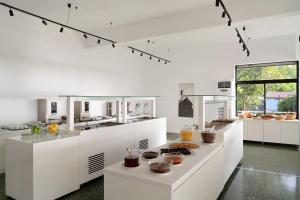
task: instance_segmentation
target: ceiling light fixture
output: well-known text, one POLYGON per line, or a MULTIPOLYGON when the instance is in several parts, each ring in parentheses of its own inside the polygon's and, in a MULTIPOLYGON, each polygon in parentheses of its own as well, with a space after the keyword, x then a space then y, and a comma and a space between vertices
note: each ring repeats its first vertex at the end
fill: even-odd
POLYGON ((230 19, 228 22, 228 26, 231 26, 232 25, 232 21, 230 19))
POLYGON ((226 14, 225 10, 224 12, 223 10, 222 17, 223 18, 225 18, 226 14))
POLYGON ((101 42, 101 40, 99 38, 97 42, 99 45, 101 42))
POLYGON ((158 63, 159 62, 162 60, 158 59, 158 63))
POLYGON ((84 32, 84 35, 83 35, 86 40, 88 37, 84 32))
POLYGON ((46 27, 47 23, 43 18, 42 22, 46 27))
POLYGON ((132 49, 132 53, 134 53, 134 49, 132 49))
POLYGON ((216 7, 219 7, 220 3, 220 0, 216 0, 216 5, 215 3, 216 7))
POLYGON ((115 45, 113 41, 112 43, 112 47, 115 48, 115 45))
POLYGON ((12 9, 10 8, 9 12, 10 16, 14 16, 14 13, 12 9))
POLYGON ((139 55, 142 56, 143 56, 143 52, 139 55))
POLYGON ((65 28, 61 27, 60 32, 63 33, 64 29, 65 28))

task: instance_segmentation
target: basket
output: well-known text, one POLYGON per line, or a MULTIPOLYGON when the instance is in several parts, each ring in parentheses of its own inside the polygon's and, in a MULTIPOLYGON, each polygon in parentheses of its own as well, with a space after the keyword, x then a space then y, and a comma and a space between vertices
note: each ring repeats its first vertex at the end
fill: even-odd
POLYGON ((214 143, 215 137, 216 137, 216 133, 212 132, 204 131, 202 133, 201 131, 201 136, 204 143, 214 143))
POLYGON ((286 116, 286 120, 295 120, 296 118, 296 113, 287 113, 286 116))
POLYGON ((286 116, 284 115, 278 115, 274 117, 276 118, 274 119, 281 121, 286 119, 286 116))

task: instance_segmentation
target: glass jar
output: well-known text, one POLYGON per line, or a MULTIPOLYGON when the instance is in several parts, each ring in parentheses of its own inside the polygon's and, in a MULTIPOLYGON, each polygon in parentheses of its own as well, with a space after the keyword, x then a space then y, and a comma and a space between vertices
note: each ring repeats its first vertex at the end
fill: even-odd
POLYGON ((183 141, 191 141, 193 138, 193 128, 188 126, 185 126, 185 127, 181 129, 180 134, 182 142, 183 141))
POLYGON ((138 167, 139 165, 139 150, 137 149, 127 148, 126 151, 124 158, 124 166, 127 167, 138 167))

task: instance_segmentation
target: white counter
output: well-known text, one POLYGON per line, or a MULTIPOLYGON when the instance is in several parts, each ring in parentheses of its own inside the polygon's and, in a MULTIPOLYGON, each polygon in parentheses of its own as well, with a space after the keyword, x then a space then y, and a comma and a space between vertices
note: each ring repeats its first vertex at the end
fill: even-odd
POLYGON ((113 126, 93 129, 82 131, 63 131, 57 136, 46 135, 35 138, 18 136, 5 139, 5 146, 6 189, 6 195, 19 200, 50 200, 58 198, 80 188, 80 185, 93 179, 103 175, 103 168, 119 161, 123 156, 126 148, 135 146, 142 148, 152 148, 166 143, 166 118, 156 118, 148 120, 113 126))
POLYGON ((254 119, 244 119, 244 140, 251 141, 262 142, 277 143, 295 145, 300 145, 300 125, 299 120, 274 120, 254 119))
POLYGON ((79 189, 79 135, 74 134, 74 135, 68 137, 52 139, 46 139, 38 142, 33 139, 25 139, 20 136, 5 139, 5 173, 6 178, 5 182, 6 190, 6 195, 18 200, 52 200, 79 189))
MULTIPOLYGON (((213 144, 205 144, 201 142, 200 135, 192 142, 200 144, 200 148, 194 150, 194 154, 185 158, 184 163, 179 166, 174 166, 170 174, 155 174, 149 171, 148 161, 141 158, 141 165, 136 168, 127 168, 123 167, 122 161, 104 169, 105 178, 105 200, 113 200, 117 199, 132 200, 137 200, 141 199, 146 200, 151 199, 166 200, 181 199, 177 197, 190 190, 188 188, 184 189, 186 184, 191 185, 198 184, 199 188, 196 192, 197 194, 200 190, 204 194, 206 189, 200 187, 202 182, 205 185, 213 187, 208 189, 206 196, 202 198, 203 199, 207 200, 216 198, 221 191, 225 183, 229 177, 225 173, 232 172, 240 160, 242 155, 242 121, 236 121, 235 123, 218 131, 216 142, 213 144), (225 150, 226 142, 229 147, 232 143, 234 134, 240 134, 236 137, 238 142, 233 144, 240 146, 234 149, 238 152, 235 159, 230 155, 226 155, 226 153, 232 153, 231 149, 225 150), (210 178, 204 178, 205 176, 195 179, 193 177, 201 173, 210 174, 210 178), (224 161, 224 159, 235 164, 226 167, 224 161), (229 170, 224 169, 229 167, 233 168, 229 170)), ((193 200, 194 198, 188 196, 193 194, 186 193, 186 199, 193 200)), ((202 195, 195 195, 195 199, 200 200, 202 195)))

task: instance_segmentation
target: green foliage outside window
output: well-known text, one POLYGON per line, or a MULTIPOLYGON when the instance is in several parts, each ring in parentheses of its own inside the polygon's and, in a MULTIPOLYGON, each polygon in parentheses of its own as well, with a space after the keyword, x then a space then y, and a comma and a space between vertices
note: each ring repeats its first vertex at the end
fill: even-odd
POLYGON ((264 96, 265 92, 267 97, 270 94, 277 96, 278 102, 278 112, 296 111, 297 103, 297 99, 296 95, 297 85, 295 82, 291 83, 280 83, 280 80, 287 79, 297 79, 297 65, 273 65, 275 66, 242 67, 238 67, 236 71, 237 82, 240 81, 252 81, 252 83, 250 84, 245 83, 237 85, 237 111, 249 111, 264 112, 263 106, 265 101, 264 96), (262 83, 255 84, 254 81, 269 81, 272 80, 278 80, 279 83, 262 83), (285 98, 280 98, 281 94, 285 94, 285 98), (266 91, 264 91, 264 84, 266 85, 266 91))

